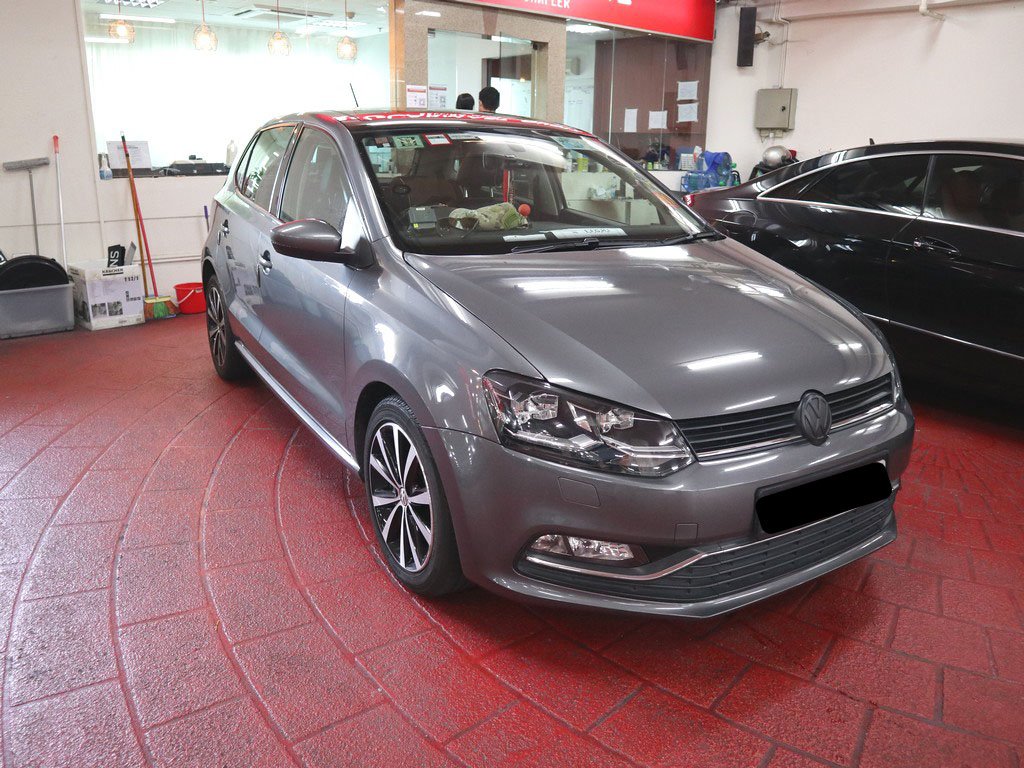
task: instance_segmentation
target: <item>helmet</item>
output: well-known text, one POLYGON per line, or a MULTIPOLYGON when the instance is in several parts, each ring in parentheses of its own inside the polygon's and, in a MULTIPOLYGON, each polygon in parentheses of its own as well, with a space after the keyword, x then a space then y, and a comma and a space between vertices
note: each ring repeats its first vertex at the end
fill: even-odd
POLYGON ((764 151, 762 158, 762 164, 771 168, 776 168, 792 160, 792 155, 789 149, 781 145, 776 145, 768 148, 764 151))

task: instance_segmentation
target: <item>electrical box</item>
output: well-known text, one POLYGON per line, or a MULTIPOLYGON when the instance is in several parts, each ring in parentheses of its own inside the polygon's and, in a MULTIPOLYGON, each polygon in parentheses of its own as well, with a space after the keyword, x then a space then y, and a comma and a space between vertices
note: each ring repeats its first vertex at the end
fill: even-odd
POLYGON ((795 117, 797 98, 797 89, 778 88, 774 89, 761 89, 757 91, 755 111, 755 128, 768 131, 773 130, 792 130, 795 126, 795 117))

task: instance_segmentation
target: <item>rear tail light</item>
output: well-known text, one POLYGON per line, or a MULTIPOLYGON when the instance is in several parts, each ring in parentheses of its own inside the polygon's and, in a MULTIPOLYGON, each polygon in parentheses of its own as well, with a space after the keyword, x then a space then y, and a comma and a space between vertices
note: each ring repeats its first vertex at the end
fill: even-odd
POLYGON ((688 193, 683 196, 683 200, 684 204, 688 206, 692 206, 694 199, 694 195, 688 193))

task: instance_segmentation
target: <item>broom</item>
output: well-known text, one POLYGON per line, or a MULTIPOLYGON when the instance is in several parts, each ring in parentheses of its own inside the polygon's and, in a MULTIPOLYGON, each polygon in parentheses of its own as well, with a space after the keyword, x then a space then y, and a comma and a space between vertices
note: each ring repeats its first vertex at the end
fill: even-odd
POLYGON ((158 289, 153 266, 153 261, 137 192, 127 144, 124 134, 122 132, 121 137, 129 180, 137 231, 140 238, 140 257, 144 287, 146 295, 144 299, 144 312, 146 320, 158 319, 172 317, 177 314, 177 307, 169 296, 160 296, 158 289), (148 265, 150 281, 146 281, 146 264, 148 260, 148 265), (152 295, 149 290, 150 282, 152 286, 152 295))

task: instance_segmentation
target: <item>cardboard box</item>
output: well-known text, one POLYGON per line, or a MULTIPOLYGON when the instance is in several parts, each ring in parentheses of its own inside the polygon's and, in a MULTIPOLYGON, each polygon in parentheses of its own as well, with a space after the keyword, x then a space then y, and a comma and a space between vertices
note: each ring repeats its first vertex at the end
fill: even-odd
POLYGON ((74 284, 74 297, 75 317, 79 324, 90 330, 97 330, 144 323, 143 283, 140 264, 130 266, 102 268, 69 267, 68 273, 74 284))

